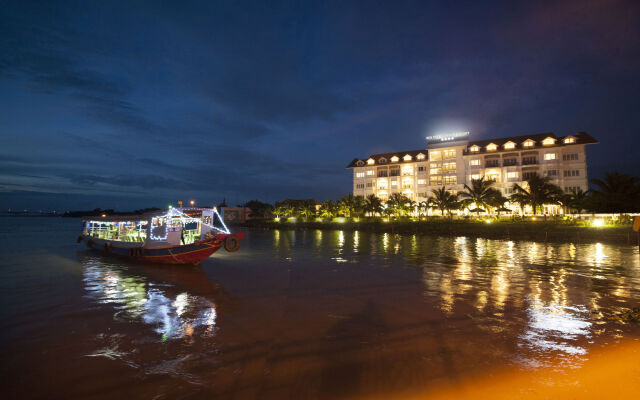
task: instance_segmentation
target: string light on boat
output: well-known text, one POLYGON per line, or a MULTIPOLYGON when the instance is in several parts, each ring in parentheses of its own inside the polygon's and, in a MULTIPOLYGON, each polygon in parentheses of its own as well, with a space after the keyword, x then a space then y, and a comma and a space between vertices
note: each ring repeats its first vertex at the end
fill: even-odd
POLYGON ((179 217, 181 225, 191 222, 201 222, 205 226, 222 233, 229 234, 231 233, 224 223, 222 218, 215 207, 212 211, 214 215, 214 219, 211 224, 206 223, 197 218, 192 217, 175 208, 170 208, 166 214, 154 217, 160 219, 162 218, 166 219, 166 228, 164 231, 164 236, 157 236, 153 234, 153 226, 151 227, 150 238, 152 240, 166 240, 168 236, 170 222, 172 217, 179 217), (216 215, 220 223, 224 229, 219 228, 213 225, 216 215))

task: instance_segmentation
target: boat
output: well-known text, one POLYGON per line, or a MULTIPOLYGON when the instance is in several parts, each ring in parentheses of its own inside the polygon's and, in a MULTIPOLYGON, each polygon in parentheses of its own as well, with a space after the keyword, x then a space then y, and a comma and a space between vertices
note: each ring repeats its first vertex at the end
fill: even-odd
POLYGON ((139 261, 172 264, 199 264, 221 248, 229 252, 238 251, 243 234, 230 232, 216 208, 184 208, 180 207, 133 216, 107 216, 83 218, 82 233, 77 239, 78 243, 84 242, 88 248, 102 251, 105 254, 124 257, 139 261))

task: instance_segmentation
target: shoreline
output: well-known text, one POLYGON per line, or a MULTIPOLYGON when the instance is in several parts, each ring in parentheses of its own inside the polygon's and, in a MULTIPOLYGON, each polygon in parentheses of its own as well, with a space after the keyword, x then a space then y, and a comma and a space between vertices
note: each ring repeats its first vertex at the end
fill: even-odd
POLYGON ((489 223, 461 221, 392 221, 388 222, 374 221, 346 222, 277 222, 270 220, 251 220, 244 223, 232 225, 251 229, 320 230, 335 230, 358 231, 399 234, 417 234, 424 235, 481 237, 491 239, 526 240, 546 242, 593 243, 599 242, 633 246, 638 246, 638 233, 632 230, 630 225, 611 227, 590 227, 562 224, 550 222, 527 222, 493 221, 489 223))

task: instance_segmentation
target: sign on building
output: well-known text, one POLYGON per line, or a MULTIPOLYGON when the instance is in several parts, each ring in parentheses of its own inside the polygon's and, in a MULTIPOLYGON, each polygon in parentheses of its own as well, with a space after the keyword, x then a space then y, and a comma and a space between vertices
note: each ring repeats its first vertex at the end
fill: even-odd
POLYGON ((437 144, 450 142, 463 141, 467 141, 469 137, 469 132, 457 132, 453 133, 449 133, 428 136, 426 137, 427 145, 437 144))

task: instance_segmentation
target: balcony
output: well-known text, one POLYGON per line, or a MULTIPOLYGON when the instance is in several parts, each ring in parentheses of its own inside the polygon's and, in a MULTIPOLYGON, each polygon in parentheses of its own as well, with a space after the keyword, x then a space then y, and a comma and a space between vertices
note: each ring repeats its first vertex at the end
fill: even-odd
POLYGON ((485 168, 498 167, 500 166, 500 164, 498 160, 490 160, 485 162, 485 168))
POLYGON ((522 165, 534 165, 538 164, 538 160, 536 159, 528 159, 524 158, 522 162, 522 165))
POLYGON ((507 159, 503 160, 503 166, 517 166, 518 164, 517 159, 507 159))

